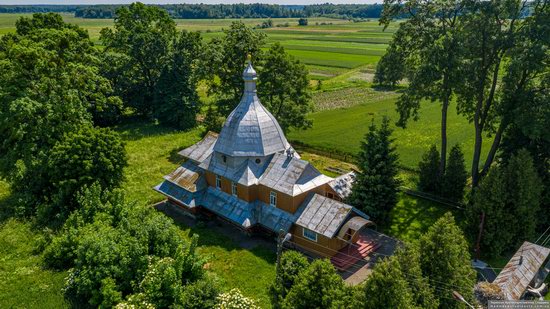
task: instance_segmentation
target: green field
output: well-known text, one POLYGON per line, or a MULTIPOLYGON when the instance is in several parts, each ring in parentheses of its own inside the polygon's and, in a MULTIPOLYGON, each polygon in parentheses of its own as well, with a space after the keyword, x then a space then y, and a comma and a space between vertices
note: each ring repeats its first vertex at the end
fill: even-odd
MULTIPOLYGON (((308 27, 298 26, 296 18, 277 18, 272 20, 274 25, 289 23, 289 27, 275 27, 263 30, 267 34, 268 43, 279 42, 293 55, 311 67, 313 79, 322 79, 327 74, 322 71, 330 71, 331 67, 350 69, 369 64, 375 64, 383 54, 392 34, 395 30, 394 25, 383 32, 377 21, 355 22, 340 19, 322 18, 310 18, 308 27), (315 74, 318 70, 322 74, 315 74)), ((235 19, 220 19, 190 20, 176 19, 177 28, 192 31, 201 31, 206 39, 222 35, 222 29, 228 28, 235 19)), ((88 19, 76 18, 71 14, 62 14, 65 21, 76 24, 88 30, 92 39, 99 44, 99 36, 101 28, 113 26, 113 19, 88 19)), ((15 22, 21 16, 31 16, 31 14, 0 14, 0 35, 15 31, 15 22)), ((244 23, 250 26, 260 25, 265 19, 242 19, 244 23)), ((332 76, 337 74, 328 74, 332 76)))

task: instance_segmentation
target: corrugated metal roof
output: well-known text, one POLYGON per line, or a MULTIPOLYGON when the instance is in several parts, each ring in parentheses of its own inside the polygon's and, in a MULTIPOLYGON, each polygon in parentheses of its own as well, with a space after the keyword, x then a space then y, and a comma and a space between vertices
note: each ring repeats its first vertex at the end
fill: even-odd
POLYGON ((181 150, 178 154, 184 157, 192 160, 198 163, 203 162, 212 152, 215 144, 218 138, 218 134, 213 132, 209 131, 203 139, 197 143, 185 149, 181 150))
POLYGON ((259 183, 265 186, 288 195, 295 196, 308 191, 331 181, 331 178, 321 173, 306 161, 280 153, 274 155, 274 156, 266 170, 260 179, 259 183))
POLYGON ((296 220, 296 216, 289 213, 276 207, 271 206, 261 202, 262 201, 257 200, 254 204, 254 215, 258 223, 274 232, 278 232, 282 229, 283 231, 288 232, 293 224, 296 220))
POLYGON ((524 242, 518 250, 502 270, 493 282, 494 283, 500 286, 507 300, 520 300, 530 283, 532 282, 540 268, 543 264, 550 254, 550 249, 528 242, 524 242))
POLYGON ((191 161, 187 161, 179 167, 168 175, 164 176, 164 180, 165 179, 191 192, 195 192, 202 189, 206 188, 207 184, 203 174, 203 170, 199 168, 196 164, 191 161))
POLYGON ((154 187, 154 190, 183 204, 191 208, 198 206, 200 203, 202 195, 202 191, 194 193, 186 190, 180 187, 179 186, 168 181, 165 181, 160 184, 154 187))
POLYGON ((350 195, 352 186, 354 181, 355 181, 355 174, 354 172, 350 172, 336 178, 329 183, 330 187, 337 193, 340 198, 344 199, 346 198, 350 195))
POLYGON ((304 202, 305 207, 296 222, 297 225, 301 226, 330 238, 332 238, 337 232, 348 216, 352 211, 353 207, 338 201, 312 193, 308 197, 304 202))
POLYGON ((204 196, 201 202, 201 206, 202 206, 245 228, 248 228, 257 223, 252 212, 252 205, 220 190, 209 187, 205 192, 204 196))
POLYGON ((274 116, 262 105, 257 95, 256 88, 256 74, 250 62, 243 73, 243 78, 245 82, 245 91, 239 104, 231 113, 224 124, 214 148, 215 151, 231 156, 258 156, 262 157, 287 150, 290 146, 282 130, 274 116))

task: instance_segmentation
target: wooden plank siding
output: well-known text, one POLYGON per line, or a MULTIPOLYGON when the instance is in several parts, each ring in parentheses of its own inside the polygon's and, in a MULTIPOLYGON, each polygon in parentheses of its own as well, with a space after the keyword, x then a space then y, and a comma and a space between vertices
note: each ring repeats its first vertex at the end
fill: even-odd
POLYGON ((293 234, 292 241, 304 249, 316 254, 325 256, 330 257, 336 254, 339 249, 343 248, 347 244, 345 241, 335 238, 329 238, 324 236, 320 234, 317 234, 317 242, 304 238, 303 233, 303 228, 294 224, 290 232, 293 234))

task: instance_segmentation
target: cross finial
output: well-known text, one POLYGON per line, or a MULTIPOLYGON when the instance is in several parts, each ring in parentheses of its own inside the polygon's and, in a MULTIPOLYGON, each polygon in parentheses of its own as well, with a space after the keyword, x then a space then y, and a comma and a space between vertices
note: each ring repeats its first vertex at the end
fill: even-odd
POLYGON ((249 63, 250 65, 252 58, 252 56, 249 52, 246 57, 247 61, 247 63, 249 63))

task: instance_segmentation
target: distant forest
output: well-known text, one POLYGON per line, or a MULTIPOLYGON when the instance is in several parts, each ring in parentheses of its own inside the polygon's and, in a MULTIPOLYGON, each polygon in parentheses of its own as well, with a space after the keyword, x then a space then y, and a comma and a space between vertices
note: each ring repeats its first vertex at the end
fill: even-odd
MULTIPOLYGON (((319 16, 339 18, 379 18, 383 8, 382 4, 342 4, 296 5, 250 4, 218 4, 214 5, 202 4, 174 4, 172 5, 154 5, 168 11, 173 18, 192 19, 212 19, 235 18, 294 18, 315 17, 319 16)), ((0 13, 24 13, 47 12, 67 12, 74 13, 75 17, 88 18, 114 18, 116 9, 123 5, 0 5, 0 13)))

